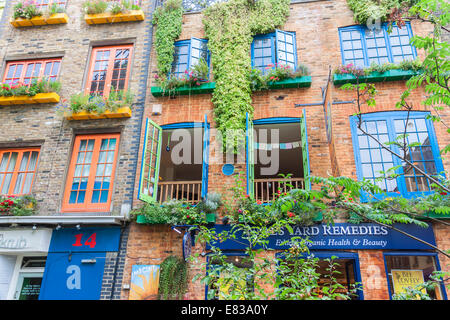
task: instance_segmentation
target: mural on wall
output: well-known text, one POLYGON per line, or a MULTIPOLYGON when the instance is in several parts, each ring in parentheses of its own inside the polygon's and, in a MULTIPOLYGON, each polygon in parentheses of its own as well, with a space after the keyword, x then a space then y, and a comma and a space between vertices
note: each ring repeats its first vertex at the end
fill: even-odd
POLYGON ((133 265, 132 267, 131 282, 129 300, 153 300, 157 299, 159 283, 160 267, 159 265, 133 265))

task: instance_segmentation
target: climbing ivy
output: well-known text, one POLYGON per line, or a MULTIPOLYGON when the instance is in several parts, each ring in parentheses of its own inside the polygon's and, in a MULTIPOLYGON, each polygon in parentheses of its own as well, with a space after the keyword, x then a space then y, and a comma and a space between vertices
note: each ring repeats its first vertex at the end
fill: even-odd
POLYGON ((154 42, 157 58, 158 79, 166 79, 169 72, 170 72, 172 63, 174 58, 174 52, 175 48, 174 43, 176 39, 180 36, 182 28, 182 21, 183 13, 182 0, 166 0, 163 6, 157 8, 154 13, 152 23, 157 26, 155 34, 155 42, 154 42))
POLYGON ((354 13, 354 19, 357 23, 364 24, 371 22, 375 22, 375 20, 380 19, 381 22, 385 22, 394 9, 398 9, 403 6, 409 6, 417 0, 346 0, 349 7, 354 13))
POLYGON ((251 60, 250 53, 253 36, 274 31, 278 27, 284 25, 289 14, 289 8, 290 0, 262 0, 258 1, 244 0, 230 0, 226 2, 219 2, 207 8, 204 12, 203 23, 205 27, 205 33, 208 40, 208 47, 211 53, 211 60, 216 87, 212 95, 212 101, 214 105, 214 113, 217 129, 226 137, 226 130, 244 130, 246 113, 253 114, 250 73, 251 73, 251 60))

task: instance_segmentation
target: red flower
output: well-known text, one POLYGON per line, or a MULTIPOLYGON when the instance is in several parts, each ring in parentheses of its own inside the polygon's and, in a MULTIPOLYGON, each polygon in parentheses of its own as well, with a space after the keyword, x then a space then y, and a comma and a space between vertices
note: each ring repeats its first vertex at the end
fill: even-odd
POLYGON ((293 217, 296 215, 293 213, 288 211, 287 213, 288 217, 293 217))
POLYGON ((447 193, 445 192, 441 192, 440 195, 447 195, 447 193))

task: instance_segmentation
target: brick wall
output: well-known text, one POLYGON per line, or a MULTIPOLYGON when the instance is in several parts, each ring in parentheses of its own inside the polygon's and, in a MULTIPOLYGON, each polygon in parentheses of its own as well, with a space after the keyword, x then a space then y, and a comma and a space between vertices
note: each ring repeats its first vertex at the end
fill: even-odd
MULTIPOLYGON (((41 152, 32 192, 38 201, 39 215, 59 215, 69 162, 71 157, 74 137, 78 133, 98 133, 110 131, 121 132, 121 136, 116 170, 111 209, 101 215, 120 215, 127 214, 127 207, 131 207, 134 196, 134 183, 136 176, 136 167, 147 83, 152 34, 151 17, 154 6, 153 0, 142 0, 142 8, 146 16, 145 22, 138 22, 96 25, 88 25, 84 20, 81 11, 83 0, 69 0, 65 11, 70 18, 67 24, 26 28, 14 28, 9 22, 14 4, 18 1, 7 1, 0 27, 0 72, 3 76, 6 62, 11 60, 36 59, 52 56, 62 56, 62 63, 58 80, 62 82, 61 99, 69 99, 70 95, 83 91, 92 46, 133 43, 133 55, 131 61, 131 75, 127 86, 136 96, 132 117, 128 119, 115 119, 80 121, 68 121, 57 115, 57 104, 3 106, 0 110, 0 147, 41 146, 41 152)), ((127 230, 121 240, 121 250, 117 253, 108 253, 105 269, 101 299, 119 299, 124 266, 127 235, 127 230)))
MULTIPOLYGON (((330 149, 327 143, 323 105, 302 107, 297 109, 294 104, 314 104, 322 101, 322 88, 326 85, 329 72, 341 64, 341 56, 338 27, 353 25, 353 14, 347 7, 345 0, 334 1, 302 1, 290 4, 290 16, 282 30, 295 31, 297 36, 297 54, 299 62, 308 66, 312 77, 312 84, 311 88, 272 90, 253 93, 254 119, 270 117, 301 117, 302 108, 306 109, 311 175, 326 176, 333 173, 332 163, 337 165, 341 175, 356 178, 356 172, 349 118, 356 111, 355 104, 332 104, 332 124, 335 144, 330 148, 335 151, 334 157, 330 157, 330 149)), ((144 226, 132 224, 128 246, 128 258, 125 269, 124 282, 129 281, 132 264, 157 264, 170 254, 181 255, 181 238, 167 228, 159 226, 144 226)), ((146 106, 144 118, 148 117, 160 125, 181 122, 203 122, 205 113, 214 129, 213 108, 210 94, 156 98, 149 94, 146 98, 146 106), (162 104, 162 114, 158 116, 152 115, 152 104, 162 104)), ((358 250, 363 285, 368 288, 364 292, 365 299, 389 299, 389 295, 382 251, 374 250, 358 250)), ((362 110, 366 112, 396 110, 395 105, 400 95, 405 89, 405 81, 378 83, 377 108, 362 110)), ((204 38, 201 13, 184 14, 182 32, 180 40, 192 37, 204 38)), ((221 192, 233 183, 234 177, 224 176, 221 171, 221 164, 209 164, 209 191, 221 192)), ((331 101, 347 101, 355 99, 354 94, 345 92, 330 83, 331 101)), ((448 238, 448 228, 435 226, 438 243, 445 249, 449 249, 448 238)), ((443 125, 435 124, 436 135, 441 148, 450 142, 443 125)), ((425 110, 420 103, 425 97, 424 90, 417 90, 410 99, 416 110, 425 110)), ((190 286, 187 298, 204 299, 204 287, 200 285, 190 286)), ((153 76, 156 72, 156 55, 152 49, 148 81, 148 86, 156 86, 153 76)), ((424 35, 432 29, 429 24, 412 22, 413 34, 424 35)), ((443 158, 444 169, 450 170, 450 158, 443 158)), ((245 164, 237 166, 236 171, 245 171, 245 164)), ((446 113, 442 116, 448 124, 450 114, 446 113)), ((128 292, 122 291, 122 298, 128 298, 128 292)), ((135 198, 134 206, 140 206, 140 201, 135 198)), ((141 153, 144 132, 141 132, 141 153)), ((142 165, 138 157, 138 168, 142 165)), ((135 183, 135 194, 139 183, 135 183)), ((191 265, 198 269, 200 265, 191 265)), ((195 249, 201 251, 201 247, 195 249)))

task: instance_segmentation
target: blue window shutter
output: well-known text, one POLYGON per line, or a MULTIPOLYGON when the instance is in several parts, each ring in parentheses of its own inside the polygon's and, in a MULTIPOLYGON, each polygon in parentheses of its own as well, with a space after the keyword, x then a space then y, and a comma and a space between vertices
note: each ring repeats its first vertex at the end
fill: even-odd
POLYGON ((205 113, 205 120, 203 128, 203 155, 202 176, 202 193, 201 195, 204 200, 207 196, 208 190, 208 180, 209 158, 209 146, 210 142, 209 131, 209 126, 207 120, 207 116, 205 113))
POLYGON ((301 136, 302 148, 302 153, 303 169, 304 173, 305 189, 307 190, 311 190, 310 169, 309 159, 308 140, 307 134, 306 113, 304 108, 303 111, 303 116, 300 123, 301 136))
POLYGON ((296 32, 291 32, 276 30, 275 34, 276 46, 276 53, 277 63, 283 65, 290 66, 293 70, 297 70, 297 57, 296 36, 296 32))
POLYGON ((147 118, 146 125, 143 149, 141 167, 139 190, 138 195, 138 199, 149 203, 156 202, 157 198, 157 194, 159 177, 159 173, 162 139, 162 128, 151 120, 147 118))
POLYGON ((249 196, 254 197, 254 152, 253 123, 248 113, 246 113, 246 162, 247 184, 247 193, 249 196))
POLYGON ((190 69, 189 68, 190 42, 190 40, 184 40, 180 41, 176 41, 175 44, 174 59, 172 63, 172 68, 169 76, 174 76, 178 78, 185 74, 185 71, 190 69))

